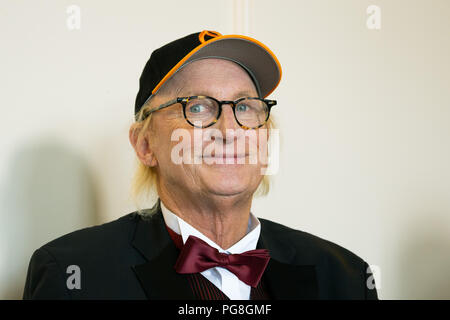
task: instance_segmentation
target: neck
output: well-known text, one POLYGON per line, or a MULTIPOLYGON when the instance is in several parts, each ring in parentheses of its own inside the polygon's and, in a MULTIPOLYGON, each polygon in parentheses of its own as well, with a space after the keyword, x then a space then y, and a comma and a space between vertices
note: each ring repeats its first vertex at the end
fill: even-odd
POLYGON ((158 190, 159 196, 164 205, 171 211, 198 230, 225 250, 236 243, 246 235, 250 213, 252 199, 251 195, 245 195, 241 194, 228 196, 218 195, 188 195, 182 196, 168 192, 168 189, 161 186, 158 190), (199 199, 197 202, 192 199, 199 199))

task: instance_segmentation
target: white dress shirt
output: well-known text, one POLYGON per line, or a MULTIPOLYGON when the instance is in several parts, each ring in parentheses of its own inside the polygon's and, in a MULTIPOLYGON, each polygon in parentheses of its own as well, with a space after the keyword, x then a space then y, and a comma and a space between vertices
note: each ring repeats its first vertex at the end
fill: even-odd
MULTIPOLYGON (((230 254, 237 254, 256 249, 257 243, 259 238, 261 226, 259 220, 250 211, 250 216, 248 224, 247 234, 242 239, 226 250, 223 249, 218 245, 192 226, 165 207, 161 200, 161 208, 164 220, 167 226, 182 237, 183 243, 185 243, 190 235, 196 236, 206 242, 211 246, 219 250, 219 252, 230 254)), ((251 287, 236 277, 233 273, 222 267, 213 267, 200 273, 232 300, 250 300, 251 287)))

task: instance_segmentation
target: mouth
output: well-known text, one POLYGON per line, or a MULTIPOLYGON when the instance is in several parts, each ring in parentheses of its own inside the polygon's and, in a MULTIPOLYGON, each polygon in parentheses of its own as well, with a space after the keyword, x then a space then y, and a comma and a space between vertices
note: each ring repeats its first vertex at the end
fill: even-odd
POLYGON ((245 164, 246 160, 245 159, 250 155, 246 154, 223 154, 221 155, 204 156, 203 158, 207 164, 211 161, 215 161, 216 164, 220 165, 222 164, 227 165, 237 164, 235 165, 242 164, 240 165, 245 164))
POLYGON ((235 159, 244 158, 248 156, 248 154, 230 154, 232 155, 226 154, 222 154, 224 155, 217 155, 207 156, 203 156, 203 158, 214 159, 221 159, 219 158, 226 159, 235 159))

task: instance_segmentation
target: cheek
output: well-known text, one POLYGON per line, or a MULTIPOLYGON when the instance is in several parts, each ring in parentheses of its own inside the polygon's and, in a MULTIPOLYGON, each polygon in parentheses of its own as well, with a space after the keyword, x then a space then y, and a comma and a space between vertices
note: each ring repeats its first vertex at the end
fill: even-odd
POLYGON ((252 139, 251 143, 253 147, 257 150, 257 154, 258 164, 263 165, 267 165, 268 161, 269 142, 268 140, 269 138, 267 129, 259 129, 257 132, 256 138, 252 139))
POLYGON ((264 164, 266 160, 267 156, 268 147, 267 132, 265 129, 259 129, 246 137, 246 146, 249 152, 249 158, 253 159, 252 164, 258 163, 259 164, 264 164))
POLYGON ((169 122, 165 121, 165 126, 160 125, 154 128, 153 132, 152 147, 156 157, 160 164, 164 166, 172 164, 171 159, 171 155, 172 149, 183 139, 181 138, 178 139, 176 134, 180 130, 175 127, 169 125, 169 122))
POLYGON ((192 155, 194 147, 193 146, 194 144, 192 130, 178 127, 172 130, 168 130, 164 135, 168 138, 162 142, 163 146, 165 161, 170 161, 172 165, 177 165, 188 164, 192 163, 192 155))

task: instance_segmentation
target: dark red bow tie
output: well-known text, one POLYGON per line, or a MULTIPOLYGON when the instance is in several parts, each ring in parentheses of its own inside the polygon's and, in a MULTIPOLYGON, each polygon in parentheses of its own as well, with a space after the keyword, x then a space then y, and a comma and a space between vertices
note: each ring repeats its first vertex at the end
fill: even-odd
POLYGON ((197 273, 215 267, 221 267, 225 268, 237 276, 243 282, 253 287, 256 287, 261 278, 270 259, 269 251, 265 249, 250 250, 240 254, 230 254, 220 253, 217 249, 212 247, 204 241, 197 237, 190 235, 182 248, 175 266, 176 272, 184 274, 187 273, 197 273))

